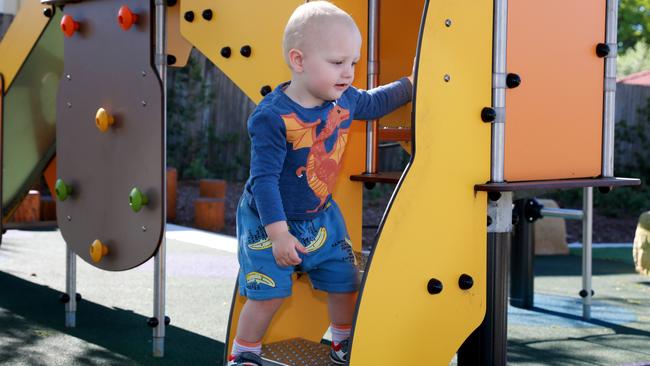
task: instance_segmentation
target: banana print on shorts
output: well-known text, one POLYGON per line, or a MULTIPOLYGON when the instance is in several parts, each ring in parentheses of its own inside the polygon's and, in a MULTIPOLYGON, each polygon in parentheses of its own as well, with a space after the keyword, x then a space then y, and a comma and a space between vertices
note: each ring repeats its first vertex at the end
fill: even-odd
POLYGON ((258 272, 251 272, 246 275, 246 279, 247 283, 251 283, 253 282, 259 284, 264 284, 270 287, 271 287, 275 288, 276 286, 275 282, 269 277, 268 276, 258 272))
POLYGON ((310 243, 306 248, 308 253, 314 252, 315 251, 321 248, 325 242, 327 238, 327 231, 325 227, 321 227, 318 232, 318 233, 314 239, 310 243))

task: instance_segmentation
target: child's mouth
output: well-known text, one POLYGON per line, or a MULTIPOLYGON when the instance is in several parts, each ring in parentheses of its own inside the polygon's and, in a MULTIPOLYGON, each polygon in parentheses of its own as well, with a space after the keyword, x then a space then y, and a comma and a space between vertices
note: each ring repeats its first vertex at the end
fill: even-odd
POLYGON ((343 89, 347 87, 347 84, 343 83, 344 84, 335 84, 335 87, 338 89, 343 89))

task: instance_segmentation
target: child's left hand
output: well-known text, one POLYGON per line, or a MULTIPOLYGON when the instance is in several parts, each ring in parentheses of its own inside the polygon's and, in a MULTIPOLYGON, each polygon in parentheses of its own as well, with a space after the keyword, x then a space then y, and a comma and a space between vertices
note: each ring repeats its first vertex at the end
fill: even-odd
POLYGON ((411 74, 408 76, 407 77, 413 86, 413 78, 415 67, 415 56, 413 60, 412 70, 411 74))

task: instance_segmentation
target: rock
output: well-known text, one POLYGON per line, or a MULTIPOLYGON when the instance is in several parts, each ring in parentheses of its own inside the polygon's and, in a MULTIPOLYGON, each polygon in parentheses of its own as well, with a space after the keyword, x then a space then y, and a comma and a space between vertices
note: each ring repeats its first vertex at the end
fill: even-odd
POLYGON ((636 272, 646 275, 650 275, 650 211, 641 214, 635 233, 633 249, 633 255, 636 272))
MULTIPOLYGON (((535 255, 565 255, 569 254, 569 249, 566 240, 566 224, 564 219, 560 218, 543 218, 536 221, 534 225, 535 251, 535 255)), ((555 201, 546 199, 537 199, 544 207, 553 208, 559 208, 558 204, 555 201)))

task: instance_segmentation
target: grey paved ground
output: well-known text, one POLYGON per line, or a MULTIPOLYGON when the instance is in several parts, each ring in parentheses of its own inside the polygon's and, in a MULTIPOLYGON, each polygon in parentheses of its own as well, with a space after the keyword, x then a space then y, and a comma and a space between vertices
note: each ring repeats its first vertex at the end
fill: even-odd
MULTIPOLYGON (((57 300, 64 288, 65 246, 58 231, 35 232, 9 231, 0 247, 0 365, 213 365, 221 358, 226 325, 236 270, 236 257, 230 244, 216 243, 190 244, 198 238, 186 241, 168 239, 168 257, 167 312, 173 322, 168 330, 165 359, 151 358, 151 330, 144 324, 151 315, 153 274, 151 262, 131 271, 114 273, 101 271, 79 260, 78 265, 78 290, 84 297, 78 308, 77 328, 71 329, 63 327, 63 306, 57 300)), ((576 294, 580 287, 580 258, 576 256, 536 257, 536 307, 533 312, 511 308, 509 314, 509 363, 515 365, 625 365, 650 363, 650 279, 634 274, 630 262, 598 260, 594 261, 594 287, 597 294, 593 310, 594 321, 586 322, 580 321, 581 307, 576 294)))

